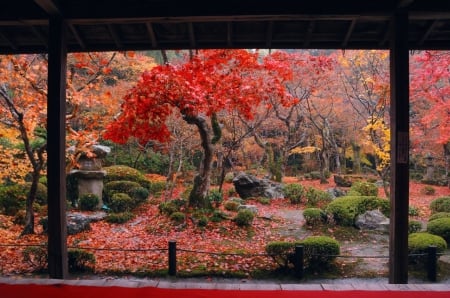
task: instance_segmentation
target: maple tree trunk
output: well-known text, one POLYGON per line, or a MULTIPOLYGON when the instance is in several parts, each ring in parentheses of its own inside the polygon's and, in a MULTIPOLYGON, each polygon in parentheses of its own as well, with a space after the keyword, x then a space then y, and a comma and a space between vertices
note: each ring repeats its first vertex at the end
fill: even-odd
POLYGON ((211 134, 205 118, 201 116, 184 116, 183 118, 188 124, 192 124, 197 126, 201 139, 201 143, 204 153, 199 172, 194 179, 194 185, 189 197, 189 206, 196 208, 211 209, 211 203, 207 198, 211 181, 212 165, 214 150, 211 140, 211 134))
POLYGON ((360 153, 361 147, 357 144, 353 142, 351 144, 353 151, 353 161, 352 172, 355 174, 357 174, 361 173, 361 162, 360 153))

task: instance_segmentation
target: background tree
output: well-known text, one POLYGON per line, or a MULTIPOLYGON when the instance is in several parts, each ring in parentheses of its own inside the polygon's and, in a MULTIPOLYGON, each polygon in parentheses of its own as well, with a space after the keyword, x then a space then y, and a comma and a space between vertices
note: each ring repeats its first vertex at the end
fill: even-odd
POLYGON ((450 56, 450 52, 446 51, 423 51, 413 55, 411 61, 411 122, 412 132, 411 136, 412 146, 412 153, 416 156, 424 157, 427 154, 433 153, 435 160, 440 161, 445 163, 445 175, 449 178, 450 162, 450 56))

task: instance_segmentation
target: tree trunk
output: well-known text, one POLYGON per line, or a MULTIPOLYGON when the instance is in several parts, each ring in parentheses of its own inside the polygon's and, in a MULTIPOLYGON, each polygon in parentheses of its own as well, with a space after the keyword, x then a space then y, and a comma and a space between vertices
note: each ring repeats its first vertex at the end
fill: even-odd
POLYGON ((355 174, 360 174, 361 172, 361 159, 360 155, 361 147, 357 144, 353 142, 351 144, 353 152, 353 163, 352 172, 355 174))
POLYGON ((38 186, 40 174, 40 170, 36 171, 37 170, 33 170, 31 187, 29 192, 27 196, 26 205, 26 211, 25 224, 24 228, 21 233, 21 236, 30 234, 34 234, 34 215, 33 204, 34 204, 37 193, 38 186))
POLYGON ((201 139, 201 145, 204 152, 201 166, 197 175, 194 179, 194 185, 189 197, 189 207, 209 209, 211 208, 211 204, 207 198, 209 191, 211 181, 212 165, 214 150, 211 140, 211 133, 205 118, 201 116, 184 116, 184 120, 189 124, 192 124, 197 126, 201 139))

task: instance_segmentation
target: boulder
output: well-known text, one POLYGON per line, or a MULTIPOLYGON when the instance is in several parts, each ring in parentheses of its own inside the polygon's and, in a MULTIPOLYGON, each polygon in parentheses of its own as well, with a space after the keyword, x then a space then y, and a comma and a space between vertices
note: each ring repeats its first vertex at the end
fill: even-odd
POLYGON ((359 215, 358 214, 355 224, 356 227, 362 230, 375 230, 385 232, 389 232, 389 218, 386 217, 381 211, 377 210, 371 210, 359 215))
MULTIPOLYGON (((73 235, 81 232, 86 231, 91 229, 90 224, 91 222, 100 221, 106 217, 106 212, 98 212, 90 214, 77 213, 73 213, 67 213, 67 231, 68 235, 73 235)), ((41 223, 43 227, 43 232, 46 233, 48 232, 48 218, 46 217, 41 219, 41 223)))
POLYGON ((338 188, 330 188, 326 190, 330 195, 333 200, 338 197, 340 197, 345 196, 346 192, 338 188))
POLYGON ((260 179, 252 175, 241 172, 233 178, 233 183, 236 191, 241 198, 245 199, 253 197, 279 198, 285 198, 282 190, 282 184, 274 182, 268 179, 260 179))
POLYGON ((350 187, 352 186, 352 182, 349 180, 348 180, 341 176, 335 175, 334 174, 333 178, 336 185, 336 186, 341 187, 350 187))

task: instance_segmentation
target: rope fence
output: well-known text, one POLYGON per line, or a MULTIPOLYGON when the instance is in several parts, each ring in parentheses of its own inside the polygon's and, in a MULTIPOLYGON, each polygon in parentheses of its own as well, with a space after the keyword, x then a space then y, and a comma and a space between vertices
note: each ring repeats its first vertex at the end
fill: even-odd
MULTIPOLYGON (((244 258, 265 257, 272 257, 274 256, 266 253, 260 254, 233 253, 213 252, 188 249, 178 249, 176 241, 168 241, 168 248, 138 248, 134 249, 120 248, 104 248, 73 246, 68 246, 68 249, 77 249, 97 251, 136 252, 168 252, 168 274, 171 276, 177 276, 177 253, 182 252, 196 254, 205 254, 219 256, 236 256, 244 258)), ((450 253, 437 253, 437 246, 429 246, 427 253, 421 253, 409 254, 408 257, 426 257, 426 263, 427 277, 429 281, 437 281, 437 262, 439 257, 446 255, 450 256, 450 253)), ((294 270, 297 277, 302 278, 304 274, 304 267, 306 256, 303 246, 296 246, 295 248, 293 261, 294 265, 294 270)), ((338 258, 373 259, 389 259, 389 256, 385 255, 338 255, 316 254, 313 253, 308 256, 327 258, 338 258)), ((48 247, 44 244, 0 244, 0 247, 48 247)))

